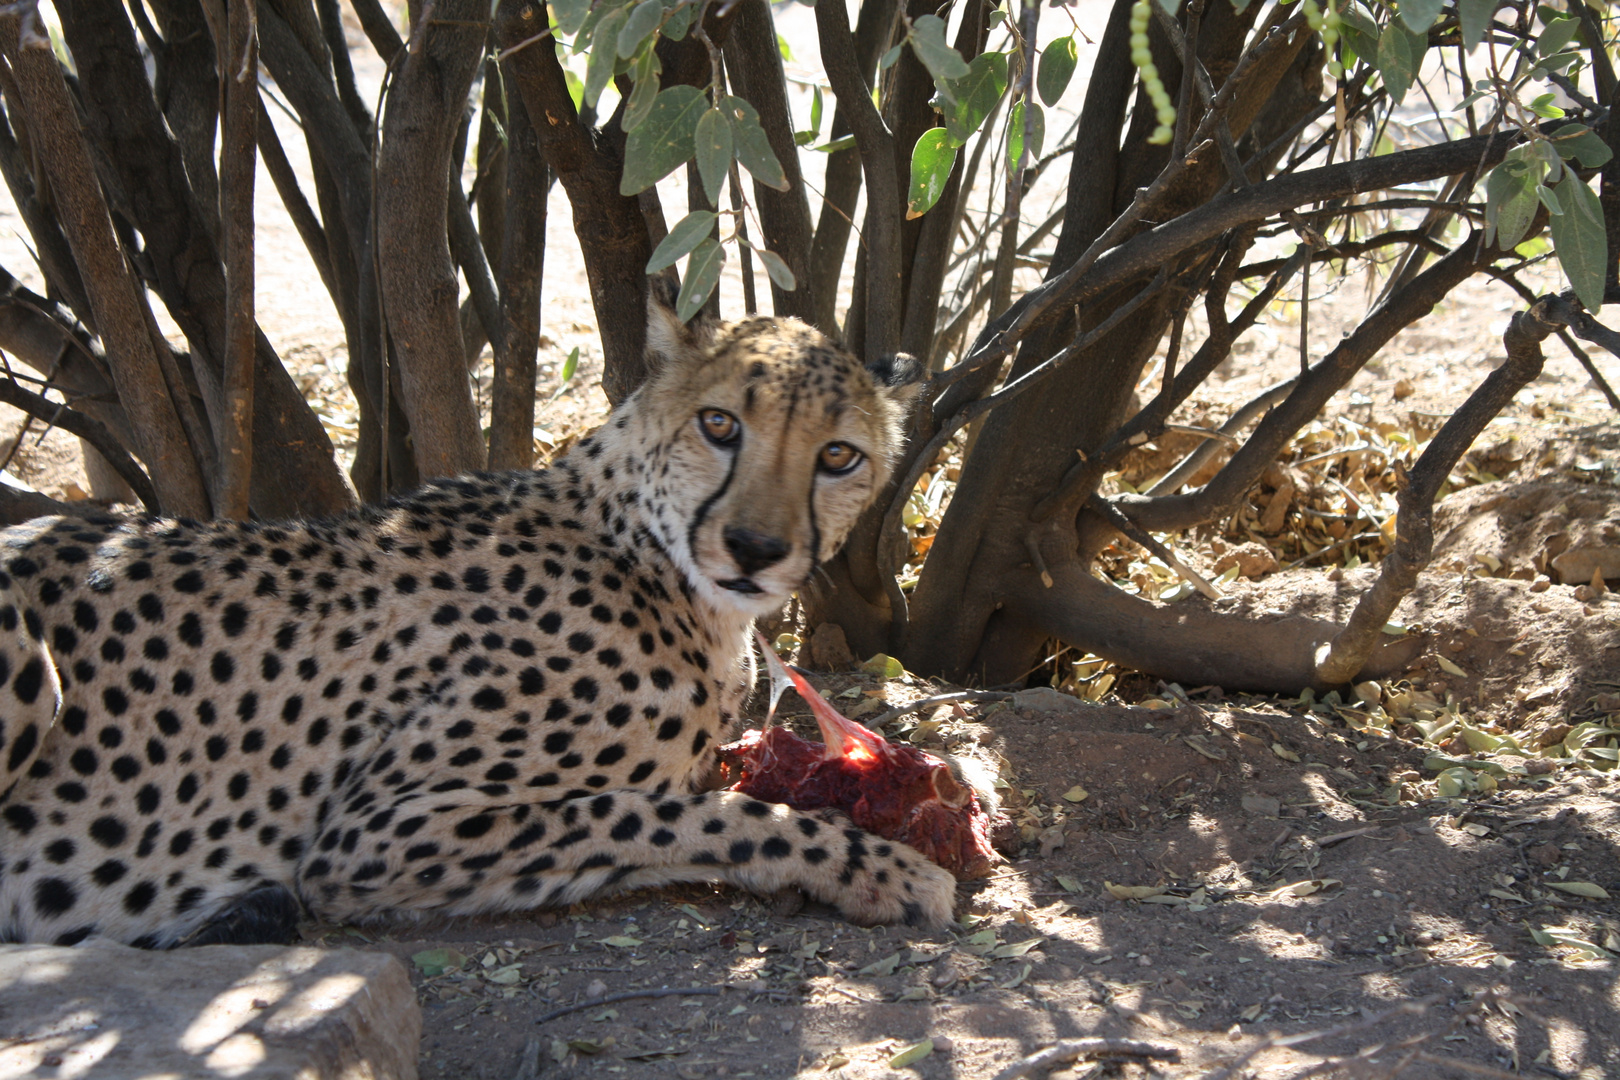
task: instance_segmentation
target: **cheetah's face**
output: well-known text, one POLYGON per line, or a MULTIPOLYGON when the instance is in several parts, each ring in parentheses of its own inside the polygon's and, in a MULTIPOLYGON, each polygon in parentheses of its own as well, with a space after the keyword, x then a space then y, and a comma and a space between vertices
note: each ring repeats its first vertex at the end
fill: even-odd
POLYGON ((664 542, 698 591, 717 606, 753 617, 776 609, 837 549, 888 479, 901 438, 899 425, 919 371, 908 356, 868 369, 813 329, 794 320, 756 318, 706 331, 683 328, 667 310, 654 306, 649 341, 662 367, 640 394, 638 407, 658 417, 660 462, 649 462, 653 509, 664 542))

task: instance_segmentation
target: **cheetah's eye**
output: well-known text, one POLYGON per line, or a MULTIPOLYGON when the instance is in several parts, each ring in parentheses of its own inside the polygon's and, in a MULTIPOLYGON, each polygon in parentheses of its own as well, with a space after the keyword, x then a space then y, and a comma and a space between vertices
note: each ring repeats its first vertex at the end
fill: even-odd
POLYGON ((707 409, 700 412, 698 417, 703 434, 712 442, 718 445, 724 445, 735 441, 740 432, 740 424, 735 417, 728 413, 717 409, 707 409))
POLYGON ((863 454, 853 446, 840 442, 832 442, 823 447, 819 456, 819 464, 822 470, 831 474, 844 474, 852 470, 863 459, 863 454))

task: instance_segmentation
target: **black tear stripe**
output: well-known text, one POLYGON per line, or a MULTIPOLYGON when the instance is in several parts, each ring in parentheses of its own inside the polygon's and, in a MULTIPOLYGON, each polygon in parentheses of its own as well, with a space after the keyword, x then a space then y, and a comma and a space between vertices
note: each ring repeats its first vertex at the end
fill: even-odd
POLYGON ((724 495, 733 479, 743 444, 743 435, 735 441, 730 464, 725 479, 715 492, 702 502, 694 514, 687 533, 688 550, 695 564, 697 559, 696 542, 696 533, 706 519, 708 513, 713 504, 724 495))
POLYGON ((805 575, 801 582, 801 588, 809 584, 820 565, 819 525, 817 520, 815 500, 818 473, 812 475, 808 501, 808 513, 810 528, 810 552, 811 558, 805 575))

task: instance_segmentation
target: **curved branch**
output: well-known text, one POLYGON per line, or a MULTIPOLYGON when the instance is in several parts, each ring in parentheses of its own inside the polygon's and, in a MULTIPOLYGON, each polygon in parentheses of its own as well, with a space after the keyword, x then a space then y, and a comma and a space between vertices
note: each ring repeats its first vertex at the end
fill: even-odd
MULTIPOLYGON (((1337 623, 1296 614, 1252 619, 1220 614, 1187 604, 1158 605, 1126 593, 1092 576, 1075 561, 1051 567, 1053 588, 1044 587, 1036 572, 1026 569, 1010 576, 1003 609, 1006 615, 1026 621, 1037 630, 1112 661, 1188 685, 1215 684, 1225 688, 1294 694, 1315 683, 1316 656, 1341 630, 1337 623)), ((1422 638, 1412 637, 1380 646, 1362 667, 1362 678, 1380 678, 1402 672, 1426 645, 1422 638)))
POLYGON ((1333 685, 1349 681, 1378 642, 1383 628, 1399 603, 1415 587, 1419 573, 1429 564, 1433 545, 1433 505, 1440 488, 1468 448, 1489 423, 1527 383, 1539 376, 1544 362, 1540 343, 1559 329, 1579 309, 1553 296, 1514 316, 1502 338, 1508 356, 1444 424, 1416 462, 1399 497, 1395 548, 1383 562, 1378 579, 1358 602, 1345 629, 1336 637, 1315 670, 1318 685, 1333 685))
POLYGON ((65 404, 59 403, 27 390, 9 379, 0 379, 0 401, 45 422, 78 436, 94 448, 130 487, 147 510, 153 513, 161 512, 158 497, 150 479, 104 424, 65 404))
POLYGON ((1494 248, 1485 248, 1477 233, 1463 240, 1453 252, 1420 274, 1409 287, 1394 295, 1371 313, 1322 360, 1310 368, 1287 399, 1262 419, 1254 434, 1205 487, 1196 493, 1148 498, 1126 495, 1112 498, 1138 526, 1152 532, 1172 531, 1220 516, 1240 499, 1294 433, 1322 408, 1327 400, 1399 332, 1426 314, 1456 285, 1501 254, 1494 248))
MULTIPOLYGON (((1498 132, 1379 157, 1352 160, 1287 175, 1223 195, 1191 211, 1106 250, 1135 225, 1161 189, 1168 186, 1182 166, 1173 164, 1147 189, 1140 189, 1133 203, 1072 267, 1029 292, 986 326, 965 359, 930 382, 929 390, 936 395, 976 369, 1005 358, 1034 325, 1058 308, 1084 302, 1126 282, 1148 274, 1181 253, 1226 231, 1308 203, 1429 180, 1498 163, 1517 140, 1516 134, 1498 132)), ((1198 144, 1187 157, 1196 158, 1204 147, 1198 144)))

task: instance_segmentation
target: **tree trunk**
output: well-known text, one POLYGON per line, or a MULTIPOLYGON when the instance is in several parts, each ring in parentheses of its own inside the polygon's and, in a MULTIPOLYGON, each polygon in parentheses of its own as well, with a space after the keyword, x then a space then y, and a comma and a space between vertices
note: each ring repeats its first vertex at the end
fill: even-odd
POLYGON ((414 461, 423 479, 475 470, 484 464, 485 452, 465 366, 459 325, 458 280, 449 249, 447 211, 450 179, 446 165, 483 48, 488 5, 474 0, 439 0, 413 30, 413 41, 388 97, 378 168, 377 208, 381 275, 385 317, 399 353, 403 406, 410 423, 414 461))

